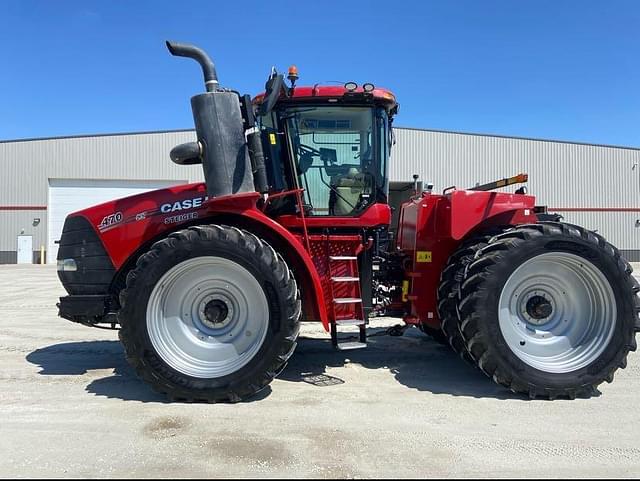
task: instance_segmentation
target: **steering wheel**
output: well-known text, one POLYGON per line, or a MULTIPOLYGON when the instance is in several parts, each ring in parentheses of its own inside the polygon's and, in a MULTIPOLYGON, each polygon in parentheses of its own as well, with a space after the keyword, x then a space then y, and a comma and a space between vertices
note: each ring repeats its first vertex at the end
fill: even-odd
POLYGON ((313 156, 320 156, 321 154, 322 153, 318 150, 312 147, 308 146, 304 144, 298 144, 298 149, 301 156, 306 154, 310 154, 313 156))
POLYGON ((313 163, 313 156, 320 156, 320 152, 312 147, 307 146, 303 144, 298 144, 298 154, 299 158, 298 163, 298 168, 301 174, 305 174, 313 163))

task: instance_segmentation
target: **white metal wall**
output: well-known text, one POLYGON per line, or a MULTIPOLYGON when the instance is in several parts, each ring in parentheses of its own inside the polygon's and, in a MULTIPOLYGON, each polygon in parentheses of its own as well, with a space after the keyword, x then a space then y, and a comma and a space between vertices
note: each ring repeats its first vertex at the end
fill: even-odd
POLYGON ((529 174, 529 190, 537 196, 541 203, 557 207, 640 207, 640 150, 559 142, 404 129, 397 129, 397 144, 392 154, 391 179, 410 179, 413 173, 419 173, 424 181, 433 180, 436 184, 436 191, 451 185, 467 187, 524 172, 529 174))
MULTIPOLYGON (((525 172, 529 174, 528 192, 537 196, 538 202, 562 214, 566 221, 596 229, 615 245, 626 252, 640 250, 640 149, 603 146, 550 141, 406 129, 396 129, 397 144, 392 152, 391 180, 409 179, 417 172, 423 181, 433 181, 437 192, 449 186, 467 187, 525 172), (613 209, 605 212, 583 212, 565 211, 571 209, 613 209), (614 211, 627 208, 627 212, 614 211)), ((640 252, 629 255, 632 260, 640 260, 640 252)), ((503 189, 513 191, 516 187, 503 189)))
POLYGON ((48 214, 47 209, 49 180, 56 179, 160 180, 173 181, 185 180, 192 182, 202 180, 201 166, 179 166, 170 161, 169 152, 175 145, 196 139, 193 131, 166 132, 61 138, 0 142, 0 263, 15 262, 16 240, 20 231, 33 236, 34 250, 39 250, 42 245, 47 245, 48 214), (40 224, 32 226, 34 218, 40 218, 40 224), (36 209, 23 210, 24 206, 36 209))
POLYGON ((111 200, 138 194, 151 190, 168 187, 186 182, 182 180, 139 180, 135 181, 129 180, 64 179, 63 179, 50 179, 48 202, 48 214, 47 251, 46 255, 47 263, 55 263, 59 246, 55 243, 60 239, 65 219, 70 213, 111 200))
MULTIPOLYGON (((538 196, 539 202, 557 208, 613 208, 640 209, 640 150, 635 149, 513 138, 396 128, 397 143, 392 152, 391 167, 391 181, 410 180, 413 173, 420 173, 422 180, 434 182, 436 191, 453 184, 463 187, 512 175, 524 170, 530 175, 529 190, 538 196)), ((47 213, 46 209, 49 179, 90 179, 177 180, 200 181, 202 177, 201 166, 178 166, 169 161, 168 152, 177 144, 194 140, 194 131, 163 132, 0 142, 0 262, 4 262, 2 252, 15 252, 17 235, 23 230, 26 235, 33 235, 34 250, 46 243, 47 213), (15 206, 38 207, 34 210, 6 210, 15 206), (42 219, 38 226, 32 226, 34 217, 42 219)), ((597 229, 623 250, 640 250, 640 228, 635 226, 640 212, 563 212, 567 220, 597 229)))

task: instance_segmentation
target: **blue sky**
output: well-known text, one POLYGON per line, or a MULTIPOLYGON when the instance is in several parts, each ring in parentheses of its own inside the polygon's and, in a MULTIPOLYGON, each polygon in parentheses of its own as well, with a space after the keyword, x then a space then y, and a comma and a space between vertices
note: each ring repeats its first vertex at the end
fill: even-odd
POLYGON ((249 94, 260 92, 272 64, 282 71, 294 62, 300 70, 300 84, 333 81, 371 82, 394 90, 401 104, 398 126, 546 138, 640 147, 640 1, 508 1, 504 0, 416 1, 250 1, 224 2, 210 1, 51 1, 0 1, 0 37, 3 67, 0 74, 0 139, 192 128, 189 96, 202 91, 201 76, 195 62, 171 57, 164 46, 164 39, 192 42, 204 47, 215 61, 221 84, 249 94))

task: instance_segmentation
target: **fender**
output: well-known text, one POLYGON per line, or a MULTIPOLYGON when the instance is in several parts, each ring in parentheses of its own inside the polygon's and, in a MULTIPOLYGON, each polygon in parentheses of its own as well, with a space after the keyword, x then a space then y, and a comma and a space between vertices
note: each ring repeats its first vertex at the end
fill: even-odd
POLYGON ((293 234, 277 222, 256 208, 256 202, 260 197, 259 193, 246 194, 215 198, 209 205, 210 220, 219 219, 252 232, 265 240, 280 253, 295 273, 301 286, 312 286, 307 289, 302 288, 304 320, 320 320, 328 333, 330 327, 321 280, 314 263, 304 246, 302 236, 293 234), (240 212, 235 210, 241 208, 240 212))
POLYGON ((410 303, 410 315, 406 316, 405 322, 415 324, 424 324, 434 329, 439 329, 440 325, 437 310, 437 291, 440 281, 440 274, 444 268, 449 257, 465 238, 493 226, 516 225, 526 223, 537 223, 537 218, 534 212, 535 200, 534 196, 500 192, 457 190, 444 195, 427 194, 420 198, 411 200, 402 206, 398 245, 410 261, 410 269, 405 280, 405 300, 410 303))
POLYGON ((512 225, 537 222, 537 218, 534 212, 535 202, 535 196, 501 192, 457 190, 448 195, 450 204, 450 227, 451 237, 456 240, 460 240, 467 236, 470 232, 480 226, 496 225, 501 223, 505 225, 512 225))
POLYGON ((226 223, 246 229, 264 239, 280 253, 294 271, 300 286, 310 286, 303 290, 304 320, 320 320, 325 328, 329 330, 329 322, 320 278, 311 258, 298 237, 264 214, 256 205, 261 195, 255 192, 225 196, 208 199, 204 182, 156 190, 108 202, 76 212, 69 216, 81 215, 88 220, 97 233, 119 276, 124 269, 128 269, 142 252, 149 248, 151 244, 172 232, 191 225, 216 222, 226 223))

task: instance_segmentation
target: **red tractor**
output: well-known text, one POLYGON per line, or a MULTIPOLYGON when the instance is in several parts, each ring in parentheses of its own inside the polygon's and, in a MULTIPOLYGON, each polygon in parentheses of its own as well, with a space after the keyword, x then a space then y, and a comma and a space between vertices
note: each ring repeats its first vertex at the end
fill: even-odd
POLYGON ((544 398, 589 396, 602 381, 612 381, 615 370, 625 367, 627 353, 636 349, 635 333, 640 331, 638 285, 620 252, 595 233, 548 215, 522 187, 513 193, 492 190, 526 180, 525 174, 465 190, 452 187, 439 194, 416 188, 413 197, 401 206, 397 225, 392 225, 388 194, 389 153, 393 143, 392 121, 399 108, 392 92, 369 85, 298 87, 295 67, 289 70, 287 85, 282 74, 272 71, 263 94, 253 98, 219 86, 213 62, 195 46, 166 42, 172 55, 194 58, 203 69, 206 92, 191 98, 197 141, 174 147, 170 157, 178 164, 203 164, 205 182, 164 189, 113 201, 68 215, 59 244, 58 274, 69 295, 59 300, 61 317, 95 327, 117 327, 129 361, 143 379, 173 400, 234 401, 248 398, 267 386, 282 370, 295 349, 301 321, 320 321, 338 349, 365 348, 370 316, 393 312, 452 348, 495 381, 517 393, 544 398), (344 342, 345 325, 357 330, 359 340, 344 342))

